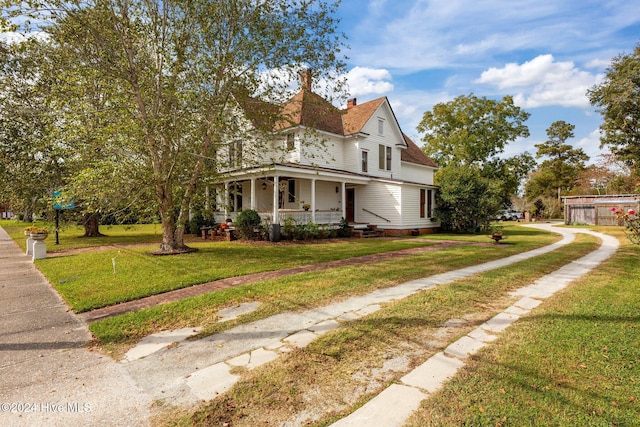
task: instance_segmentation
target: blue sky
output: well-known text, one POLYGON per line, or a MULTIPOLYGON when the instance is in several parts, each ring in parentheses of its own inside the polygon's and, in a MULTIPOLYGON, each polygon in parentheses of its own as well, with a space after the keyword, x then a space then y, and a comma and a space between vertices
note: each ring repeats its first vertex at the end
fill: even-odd
POLYGON ((422 147, 416 127, 425 111, 429 111, 437 103, 449 101, 460 95, 474 94, 496 99, 512 94, 516 103, 532 115, 527 122, 531 137, 511 143, 504 154, 511 155, 526 151, 535 156, 535 145, 546 140, 546 130, 553 121, 562 120, 575 125, 575 137, 568 142, 583 149, 595 162, 600 151, 598 129, 602 117, 590 106, 586 93, 587 89, 600 82, 612 58, 622 53, 631 53, 640 40, 640 1, 634 0, 343 0, 339 10, 340 28, 348 37, 348 80, 351 96, 357 98, 359 103, 382 96, 388 97, 403 131, 422 147))

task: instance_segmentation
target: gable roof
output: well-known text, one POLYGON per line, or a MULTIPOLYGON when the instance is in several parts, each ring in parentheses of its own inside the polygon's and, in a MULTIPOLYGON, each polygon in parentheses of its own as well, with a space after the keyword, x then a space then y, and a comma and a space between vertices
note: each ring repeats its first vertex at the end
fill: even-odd
POLYGON ((280 120, 275 125, 273 129, 277 131, 296 126, 303 126, 340 135, 344 134, 342 119, 342 112, 322 97, 304 87, 282 107, 280 120))
MULTIPOLYGON (((273 118, 277 115, 279 116, 271 130, 278 131, 298 126, 303 126, 343 136, 353 135, 361 132, 364 127, 381 105, 386 102, 391 108, 386 96, 356 105, 354 98, 346 110, 339 110, 328 101, 312 91, 310 71, 302 74, 302 89, 286 103, 280 107, 245 96, 238 99, 246 112, 254 112, 250 119, 257 125, 267 126, 274 122, 273 118), (256 114, 256 110, 261 113, 256 114)), ((401 153, 401 161, 437 168, 439 166, 421 150, 405 133, 400 130, 406 147, 401 153)), ((392 109, 391 111, 396 124, 400 129, 392 109)))
POLYGON ((438 168, 438 165, 429 157, 403 132, 403 137, 407 145, 407 149, 401 152, 401 161, 427 166, 431 167, 438 168))
POLYGON ((344 127, 344 135, 352 135, 360 132, 374 113, 387 98, 382 96, 381 98, 375 99, 359 105, 355 105, 344 111, 343 119, 344 127))

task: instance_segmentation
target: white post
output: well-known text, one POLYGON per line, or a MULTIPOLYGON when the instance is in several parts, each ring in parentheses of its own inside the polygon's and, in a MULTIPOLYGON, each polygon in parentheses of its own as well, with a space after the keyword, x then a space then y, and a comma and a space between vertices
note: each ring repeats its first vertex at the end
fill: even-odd
POLYGON ((34 239, 33 239, 29 236, 26 241, 26 255, 30 255, 33 253, 33 249, 34 239))
POLYGON ((345 220, 347 219, 346 208, 346 182, 342 182, 341 185, 341 196, 342 212, 342 216, 345 220))
POLYGON ((224 186, 224 194, 222 199, 224 204, 225 222, 229 215, 229 187, 229 183, 225 181, 224 186))
POLYGON ((33 244, 33 252, 32 261, 34 261, 37 259, 41 259, 46 258, 46 245, 44 241, 34 241, 33 244))
POLYGON ((311 192, 311 202, 312 220, 315 224, 316 222, 316 179, 312 179, 311 192))
POLYGON ((255 178, 251 178, 250 182, 251 188, 251 209, 256 210, 257 203, 256 202, 256 180, 255 178))

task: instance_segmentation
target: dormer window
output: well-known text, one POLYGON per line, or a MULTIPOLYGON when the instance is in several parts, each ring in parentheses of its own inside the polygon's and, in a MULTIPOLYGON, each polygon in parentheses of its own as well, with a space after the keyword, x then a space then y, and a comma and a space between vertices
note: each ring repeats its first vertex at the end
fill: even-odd
POLYGON ((380 118, 378 120, 378 135, 384 135, 384 120, 380 118))
POLYGON ((289 151, 294 151, 295 149, 295 136, 293 133, 289 133, 286 137, 286 150, 289 151))

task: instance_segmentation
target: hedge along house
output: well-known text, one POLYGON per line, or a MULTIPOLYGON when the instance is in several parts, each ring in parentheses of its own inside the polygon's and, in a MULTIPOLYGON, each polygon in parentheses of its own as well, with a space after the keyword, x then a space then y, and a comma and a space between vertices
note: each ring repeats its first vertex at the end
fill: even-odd
MULTIPOLYGON (((437 165, 409 138, 402 132, 387 98, 383 97, 358 105, 355 99, 349 99, 346 109, 340 110, 312 90, 312 74, 308 71, 302 73, 302 89, 280 108, 279 119, 273 124, 269 140, 259 152, 249 153, 250 139, 237 139, 218 154, 229 159, 221 173, 220 189, 217 193, 217 206, 224 207, 215 214, 217 222, 232 218, 242 209, 254 209, 265 219, 282 225, 288 217, 299 223, 338 224, 343 217, 353 226, 369 226, 382 230, 388 235, 401 235, 413 232, 427 233, 436 232, 440 224, 434 217, 436 187, 433 180, 437 165)), ((257 100, 238 102, 239 112, 249 127, 257 123, 248 110, 257 100)))
POLYGON ((561 197, 564 201, 565 224, 613 225, 620 225, 619 221, 612 209, 626 212, 630 209, 639 210, 640 206, 640 195, 590 195, 586 196, 571 196, 561 197))

